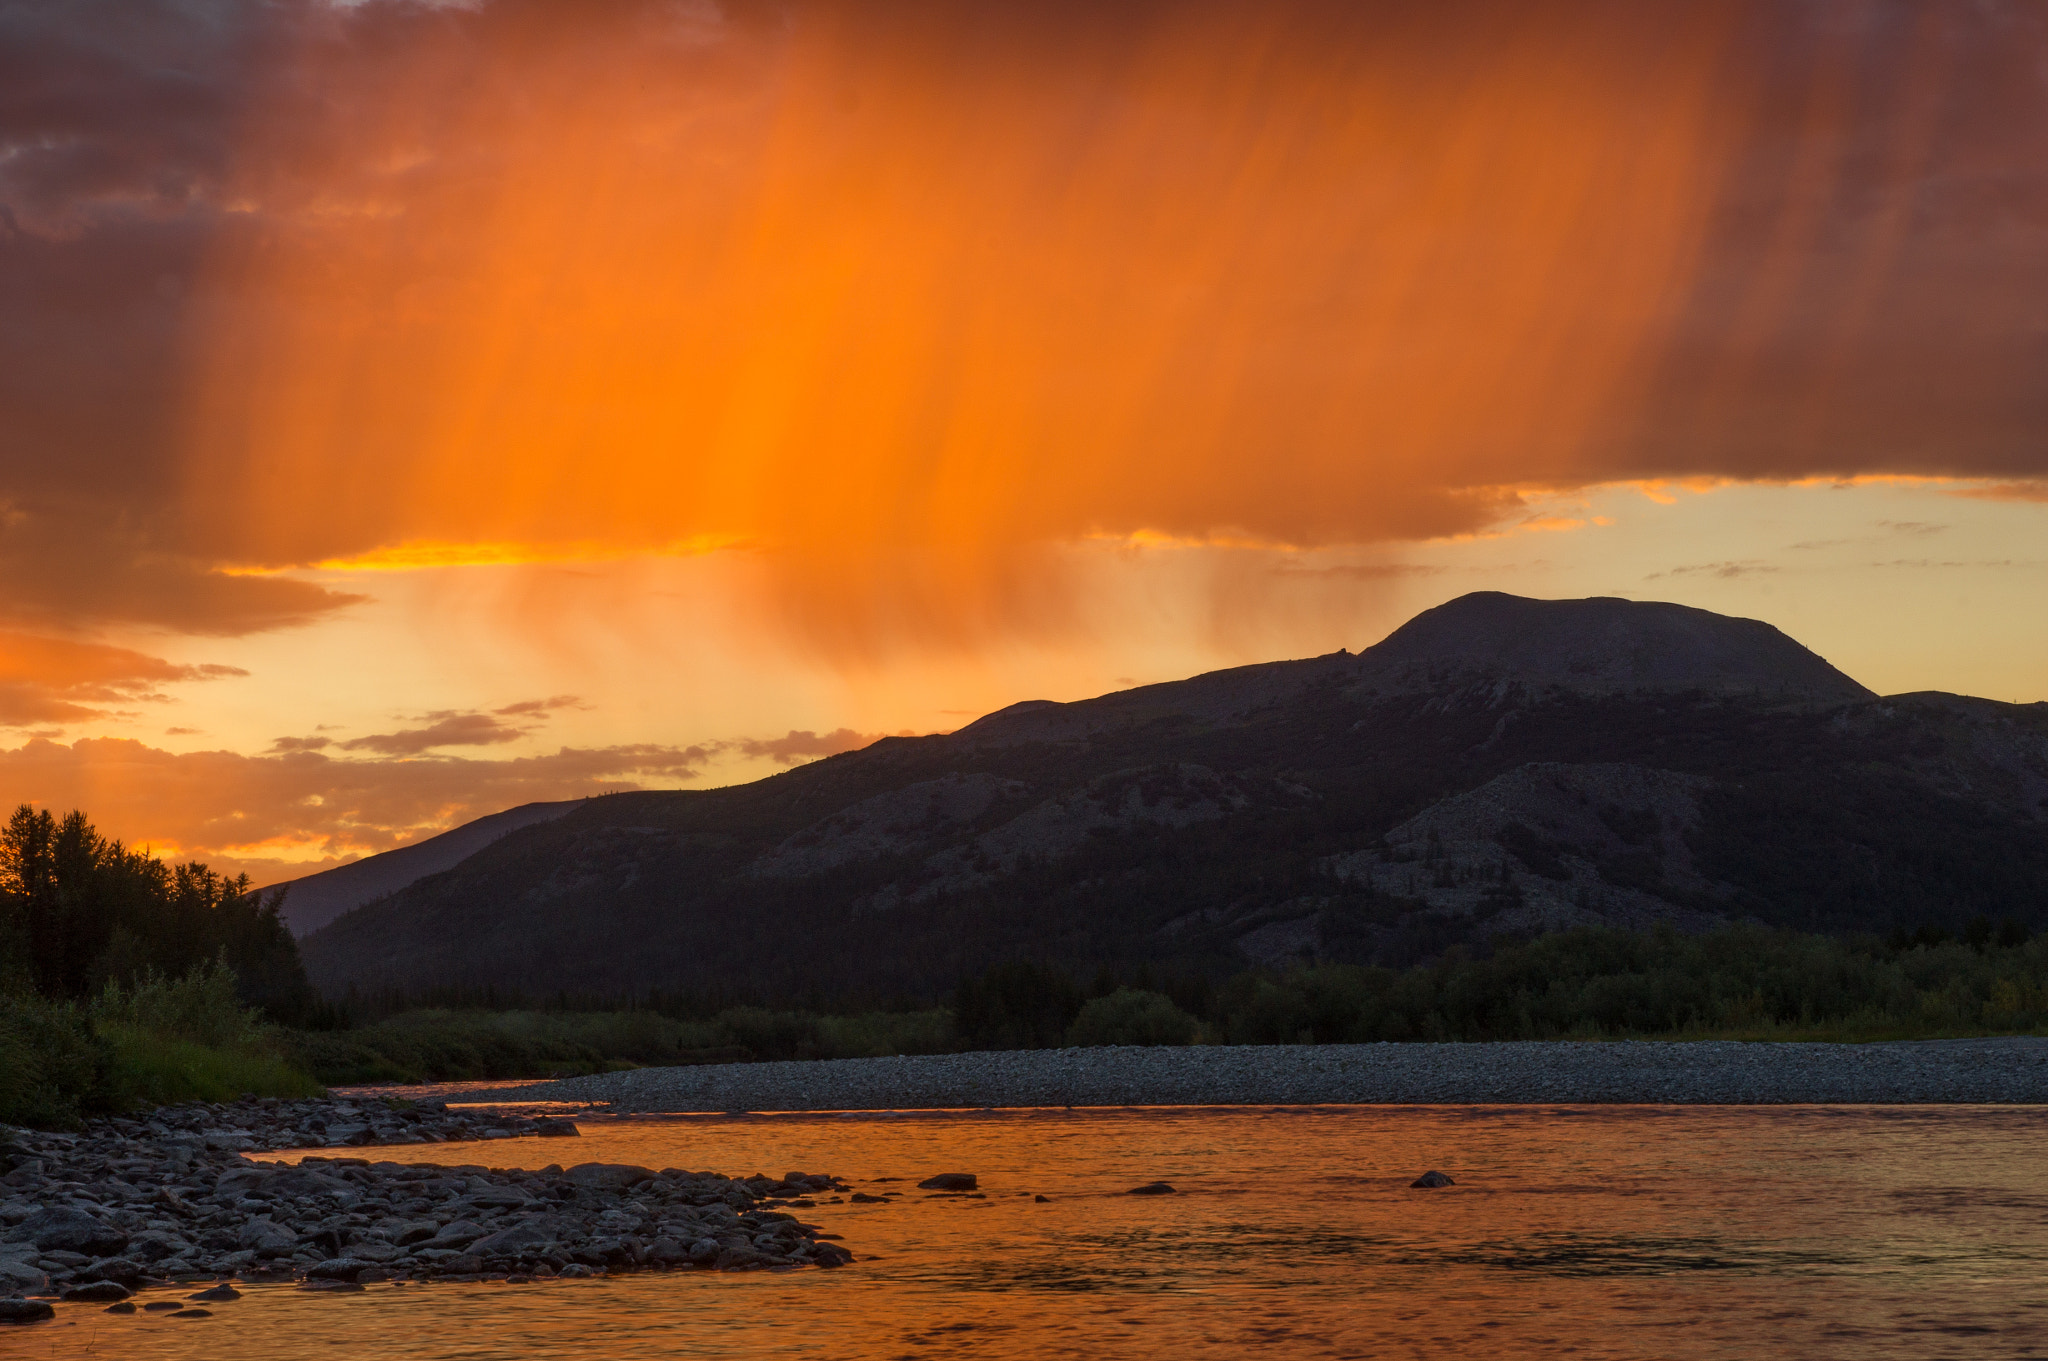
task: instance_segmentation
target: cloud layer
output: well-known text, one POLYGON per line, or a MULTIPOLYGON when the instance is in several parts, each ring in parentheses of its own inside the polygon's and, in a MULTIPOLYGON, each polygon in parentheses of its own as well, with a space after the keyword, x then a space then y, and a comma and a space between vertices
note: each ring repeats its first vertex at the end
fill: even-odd
POLYGON ((1516 4, 791 4, 245 3, 99 3, 0 9, 0 496, 0 615, 230 633, 304 622, 349 603, 346 591, 221 568, 412 554, 434 559, 751 546, 777 563, 780 620, 837 639, 1053 608, 1034 547, 1106 533, 1304 544, 1379 542, 1475 530, 1516 509, 1517 488, 1663 476, 1788 477, 1880 471, 1984 477, 2027 489, 2048 471, 2039 297, 2048 295, 2048 125, 2039 9, 2000 3, 1584 4, 1541 14, 1516 4))

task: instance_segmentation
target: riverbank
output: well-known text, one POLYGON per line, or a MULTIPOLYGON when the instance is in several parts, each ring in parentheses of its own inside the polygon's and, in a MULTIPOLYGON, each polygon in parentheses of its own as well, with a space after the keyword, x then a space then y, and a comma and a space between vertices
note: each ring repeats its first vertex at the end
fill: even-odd
MULTIPOLYGON (((559 1136, 563 1150, 576 1148, 573 1121, 394 1102, 255 1102, 163 1108, 145 1117, 93 1121, 81 1135, 0 1128, 0 1296, 55 1296, 118 1304, 137 1288, 238 1276, 248 1280, 299 1281, 314 1289, 354 1289, 371 1282, 569 1276, 663 1268, 739 1269, 842 1265, 852 1254, 783 1210, 833 1203, 848 1188, 826 1173, 740 1180, 712 1172, 589 1163, 532 1170, 373 1161, 367 1156, 307 1155, 295 1164, 245 1156, 313 1142, 357 1155, 382 1142, 396 1144, 559 1136)), ((0 1308, 0 1322, 37 1316, 33 1306, 0 1308)))
POLYGON ((802 1111, 1077 1106, 1580 1103, 1789 1104, 2048 1103, 2048 1038, 1995 1038, 1858 1044, 1731 1042, 1575 1042, 1074 1048, 905 1057, 643 1069, 473 1092, 468 1099, 602 1103, 619 1112, 802 1111))

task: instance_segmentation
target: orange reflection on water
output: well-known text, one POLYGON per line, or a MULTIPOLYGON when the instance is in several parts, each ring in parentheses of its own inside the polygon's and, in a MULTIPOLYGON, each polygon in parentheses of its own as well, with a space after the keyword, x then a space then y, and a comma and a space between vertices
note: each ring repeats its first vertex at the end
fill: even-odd
POLYGON ((1362 1356, 2034 1356, 2048 1345, 2048 1187, 2036 1114, 2012 1108, 1593 1108, 1060 1111, 830 1116, 589 1119, 579 1142, 529 1140, 378 1150, 376 1155, 446 1164, 601 1160, 735 1172, 835 1171, 869 1190, 905 1190, 892 1205, 821 1204, 802 1214, 841 1235, 860 1260, 837 1272, 637 1275, 582 1282, 381 1287, 341 1299, 257 1286, 205 1330, 67 1306, 59 1326, 25 1334, 48 1357, 278 1358, 336 1349, 360 1358, 607 1358, 642 1355, 895 1357, 1362 1356), (976 1171, 982 1198, 925 1196, 913 1183, 936 1171, 976 1171), (1457 1178, 1448 1191, 1414 1192, 1406 1183, 1429 1166, 1457 1178), (1129 1197, 1128 1187, 1163 1177, 1179 1189, 1172 1197, 1129 1197))

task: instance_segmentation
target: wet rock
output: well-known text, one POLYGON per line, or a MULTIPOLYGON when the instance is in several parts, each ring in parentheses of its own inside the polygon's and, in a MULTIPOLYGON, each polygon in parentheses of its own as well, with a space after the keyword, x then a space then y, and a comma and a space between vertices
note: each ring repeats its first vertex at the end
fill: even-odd
POLYGON ((321 1278, 339 1280, 354 1280, 358 1273, 370 1267, 371 1263, 355 1257, 341 1257, 321 1261, 307 1268, 307 1275, 311 1278, 321 1278))
POLYGON ((175 1319, 201 1319, 213 1317, 211 1311, 203 1308, 183 1308, 167 1315, 167 1317, 175 1319))
POLYGON ((481 1257, 532 1255, 556 1242, 556 1232, 543 1220, 530 1219, 521 1221, 475 1241, 469 1245, 468 1251, 481 1257))
POLYGON ((220 1302, 232 1301, 241 1298, 241 1293, 228 1284, 224 1282, 211 1288, 189 1295, 188 1299, 199 1301, 220 1302))
POLYGON ((559 1270, 557 1274, 561 1277, 568 1278, 586 1278, 602 1274, 593 1267, 579 1263, 570 1263, 559 1270))
POLYGON ((18 1259, 0 1258, 0 1294, 19 1295, 43 1293, 49 1287, 49 1279, 45 1271, 30 1262, 18 1259))
POLYGON ((22 1324, 46 1320, 54 1317, 54 1309, 49 1303, 18 1298, 0 1299, 0 1324, 22 1324))
POLYGON ((106 1257, 119 1253, 126 1245, 129 1235, 119 1227, 102 1222, 91 1215, 70 1207, 49 1207, 36 1211, 7 1232, 8 1240, 32 1242, 44 1252, 55 1250, 86 1254, 90 1257, 106 1257))
POLYGON ((114 1314, 132 1314, 137 1312, 137 1305, 131 1301, 122 1301, 106 1306, 102 1312, 114 1314))
POLYGON ((848 1198, 852 1203, 861 1204, 887 1204, 885 1197, 873 1195, 862 1192, 855 1192, 848 1198))
POLYGON ((1158 1181, 1131 1188, 1127 1194, 1134 1195, 1163 1195, 1175 1193, 1175 1187, 1163 1181, 1158 1181))
POLYGON ((102 1280, 71 1287, 61 1291, 60 1298, 67 1302, 113 1302, 128 1298, 133 1292, 128 1288, 114 1281, 102 1280))
POLYGON ((958 1173, 943 1173, 928 1178, 918 1183, 919 1189, 958 1192, 975 1191, 978 1187, 976 1174, 958 1173))
POLYGON ((1038 1194, 1033 1197, 1035 1203, 1043 1204, 1050 1203, 1050 1198, 1042 1194, 1038 1194))
POLYGON ((154 1301, 142 1305, 142 1311, 149 1313, 160 1313, 178 1310, 187 1306, 181 1302, 173 1301, 154 1301))
POLYGON ((1455 1184, 1452 1178, 1436 1170, 1430 1170, 1410 1183, 1411 1188, 1426 1189, 1433 1189, 1451 1186, 1455 1184))
POLYGON ((563 1175, 565 1180, 572 1185, 605 1190, 622 1190, 656 1178, 657 1174, 650 1169, 634 1165, 586 1163, 570 1167, 563 1175))
POLYGON ((573 1137, 580 1136, 580 1129, 569 1119, 541 1117, 534 1119, 535 1133, 540 1137, 573 1137))

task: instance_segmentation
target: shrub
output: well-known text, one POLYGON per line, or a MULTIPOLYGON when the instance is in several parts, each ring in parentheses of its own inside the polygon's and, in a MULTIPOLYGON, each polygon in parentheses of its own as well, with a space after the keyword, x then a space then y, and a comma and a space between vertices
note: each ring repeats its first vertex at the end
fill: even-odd
POLYGON ((164 978, 147 968, 130 990, 110 980, 92 1003, 91 1016, 95 1024, 148 1032, 213 1048, 244 1047, 261 1043, 269 1033, 257 1011, 240 1005, 235 974, 221 960, 201 965, 176 981, 164 978))
POLYGON ((103 1087, 111 1049, 94 1031, 78 1007, 25 994, 0 996, 0 1122, 53 1129, 76 1126, 103 1087))
POLYGON ((1126 987, 1085 1003, 1067 1033, 1067 1044, 1078 1046, 1129 1045, 1186 1045, 1195 1042, 1200 1024, 1161 993, 1126 987))

